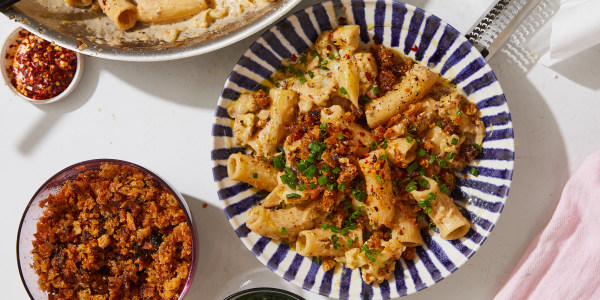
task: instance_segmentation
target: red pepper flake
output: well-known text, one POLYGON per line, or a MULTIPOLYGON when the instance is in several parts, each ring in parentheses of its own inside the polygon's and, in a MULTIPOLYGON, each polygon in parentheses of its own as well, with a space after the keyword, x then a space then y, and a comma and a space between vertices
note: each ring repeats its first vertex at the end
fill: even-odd
POLYGON ((437 82, 433 85, 435 85, 437 87, 441 86, 441 83, 437 82))
POLYGON ((371 156, 370 155, 369 153, 365 153, 363 156, 363 158, 367 158, 371 156))
POLYGON ((366 71, 368 72, 365 72, 365 76, 368 81, 371 81, 372 80, 372 76, 370 72, 366 71))
POLYGON ((332 49, 330 45, 327 45, 326 48, 328 51, 331 51, 332 49))
MULTIPOLYGON (((333 33, 334 32, 330 33, 329 38, 332 39, 333 39, 333 33)), ((328 45, 328 47, 329 47, 329 46, 328 45)))
POLYGON ((205 208, 209 205, 207 203, 203 203, 202 206, 204 208, 205 208))
POLYGON ((292 54, 291 58, 290 58, 292 62, 295 62, 297 60, 297 56, 294 54, 292 54))
POLYGON ((418 48, 419 49, 417 45, 415 44, 412 48, 411 50, 416 52, 417 50, 418 52, 418 48))
POLYGON ((364 138, 365 134, 364 132, 360 132, 359 134, 362 138, 363 136, 364 138))
POLYGON ((345 54, 344 58, 346 59, 350 59, 350 58, 349 54, 345 54))
POLYGON ((52 98, 61 93, 69 86, 74 76, 77 65, 77 56, 75 52, 63 48, 32 34, 28 32, 21 35, 23 39, 16 51, 13 60, 10 70, 11 83, 20 93, 29 98, 36 100, 43 100, 52 98))

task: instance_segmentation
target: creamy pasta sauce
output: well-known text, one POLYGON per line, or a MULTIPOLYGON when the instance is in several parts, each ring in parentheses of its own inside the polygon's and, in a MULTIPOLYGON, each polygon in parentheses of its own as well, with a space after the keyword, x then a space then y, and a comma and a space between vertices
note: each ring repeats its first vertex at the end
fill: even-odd
POLYGON ((134 28, 124 31, 113 24, 109 18, 104 15, 97 4, 84 8, 69 7, 63 0, 24 0, 27 6, 40 7, 39 11, 45 11, 39 14, 42 18, 62 18, 60 27, 69 27, 73 26, 84 28, 81 38, 86 38, 95 43, 113 46, 150 42, 182 42, 189 39, 204 36, 208 38, 219 33, 224 28, 233 24, 245 21, 247 15, 265 9, 282 0, 208 0, 209 9, 202 12, 188 19, 166 24, 145 24, 139 22, 134 28))

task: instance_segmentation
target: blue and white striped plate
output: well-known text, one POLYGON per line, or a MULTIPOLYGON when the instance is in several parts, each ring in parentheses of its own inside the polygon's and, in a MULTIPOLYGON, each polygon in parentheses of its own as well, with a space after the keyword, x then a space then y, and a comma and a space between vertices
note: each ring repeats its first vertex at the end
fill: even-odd
POLYGON ((277 274, 303 288, 322 295, 342 299, 387 299, 410 294, 430 286, 449 275, 468 260, 487 238, 497 221, 505 203, 512 177, 514 153, 514 144, 511 118, 503 92, 494 74, 479 52, 455 29, 435 16, 413 6, 393 1, 350 1, 346 0, 321 3, 298 12, 284 20, 263 34, 240 59, 225 84, 216 112, 216 119, 213 127, 214 147, 212 154, 214 178, 219 188, 218 194, 230 223, 242 241, 257 258, 277 274), (242 93, 259 89, 264 81, 279 67, 282 60, 302 52, 312 44, 320 33, 346 23, 361 25, 361 41, 366 44, 378 41, 430 67, 464 90, 470 100, 477 104, 482 113, 482 120, 487 127, 481 158, 471 165, 479 170, 479 177, 469 175, 470 165, 458 175, 457 188, 453 194, 456 204, 463 208, 463 213, 472 223, 472 229, 461 239, 449 241, 441 239, 438 234, 432 231, 424 237, 425 244, 417 249, 417 257, 411 261, 397 260, 394 276, 381 284, 368 285, 362 282, 359 271, 338 266, 333 270, 324 272, 319 265, 289 249, 286 245, 255 234, 246 227, 246 211, 261 200, 264 195, 248 184, 227 178, 226 161, 229 155, 244 150, 232 145, 232 119, 227 115, 226 107, 242 93))

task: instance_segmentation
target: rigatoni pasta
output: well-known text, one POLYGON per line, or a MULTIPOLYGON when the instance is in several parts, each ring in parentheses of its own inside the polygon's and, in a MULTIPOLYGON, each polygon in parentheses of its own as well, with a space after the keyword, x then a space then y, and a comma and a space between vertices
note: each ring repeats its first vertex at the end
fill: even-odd
MULTIPOLYGON (((233 160, 244 157, 270 164, 277 172, 276 187, 271 172, 263 184, 249 179, 239 179, 271 192, 248 212, 247 226, 256 233, 286 242, 301 255, 311 256, 327 270, 342 262, 350 269, 360 268, 363 280, 368 283, 381 282, 392 274, 398 258, 414 259, 415 249, 423 244, 423 231, 437 230, 443 239, 456 239, 465 235, 472 227, 449 195, 454 188, 455 172, 473 161, 479 153, 484 132, 477 107, 455 88, 432 71, 390 50, 376 45, 368 49, 359 43, 359 26, 348 25, 320 34, 314 46, 299 56, 295 56, 283 62, 283 67, 266 84, 270 90, 244 94, 227 108, 233 119, 234 142, 246 149, 246 154, 232 154, 233 160)), ((228 163, 228 170, 238 166, 228 163)))

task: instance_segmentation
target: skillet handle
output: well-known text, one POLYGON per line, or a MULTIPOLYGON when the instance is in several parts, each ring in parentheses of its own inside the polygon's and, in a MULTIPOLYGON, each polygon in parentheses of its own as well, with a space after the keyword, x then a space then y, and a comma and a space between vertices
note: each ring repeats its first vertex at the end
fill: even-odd
POLYGON ((0 0, 0 10, 3 10, 18 2, 20 0, 0 0))

